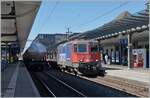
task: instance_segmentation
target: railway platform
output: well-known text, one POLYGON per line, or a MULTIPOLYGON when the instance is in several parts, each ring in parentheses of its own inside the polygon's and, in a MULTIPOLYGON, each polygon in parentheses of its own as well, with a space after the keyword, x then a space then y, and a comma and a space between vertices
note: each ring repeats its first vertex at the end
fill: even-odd
POLYGON ((11 64, 10 63, 8 67, 3 70, 2 69, 1 76, 1 96, 4 97, 40 97, 39 93, 31 77, 24 64, 20 62, 16 62, 18 63, 11 64))
POLYGON ((106 69, 107 75, 113 76, 126 79, 132 80, 140 82, 147 84, 149 84, 149 69, 147 68, 148 69, 138 68, 134 68, 128 69, 128 67, 127 66, 117 65, 113 65, 103 64, 102 66, 106 69))

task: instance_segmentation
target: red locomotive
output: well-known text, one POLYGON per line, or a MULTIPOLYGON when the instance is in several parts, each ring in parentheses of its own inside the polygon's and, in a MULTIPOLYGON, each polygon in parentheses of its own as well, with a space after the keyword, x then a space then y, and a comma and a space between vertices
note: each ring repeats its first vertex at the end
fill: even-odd
POLYGON ((57 47, 57 64, 63 69, 70 69, 75 71, 77 70, 82 73, 85 74, 93 74, 104 73, 104 70, 101 65, 100 60, 101 58, 98 46, 98 42, 97 41, 85 40, 74 40, 76 41, 71 41, 61 44, 57 47))

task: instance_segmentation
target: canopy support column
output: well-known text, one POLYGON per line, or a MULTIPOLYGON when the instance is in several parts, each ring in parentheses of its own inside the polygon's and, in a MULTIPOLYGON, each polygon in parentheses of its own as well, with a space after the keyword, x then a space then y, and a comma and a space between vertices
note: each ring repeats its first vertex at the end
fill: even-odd
POLYGON ((102 51, 101 40, 99 39, 97 39, 98 43, 98 47, 100 54, 100 64, 102 62, 103 54, 102 56, 102 51))
POLYGON ((133 62, 132 49, 132 34, 130 33, 128 33, 128 69, 132 68, 132 63, 133 65, 132 61, 133 62))
POLYGON ((8 49, 8 43, 5 43, 5 60, 8 61, 7 55, 8 49))

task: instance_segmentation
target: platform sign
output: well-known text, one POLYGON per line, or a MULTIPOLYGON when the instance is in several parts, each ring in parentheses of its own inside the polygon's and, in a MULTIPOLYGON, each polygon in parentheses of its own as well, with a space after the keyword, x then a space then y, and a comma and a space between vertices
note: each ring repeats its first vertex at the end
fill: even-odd
POLYGON ((124 39, 120 39, 120 44, 125 45, 129 44, 128 43, 128 39, 126 38, 124 39))
POLYGON ((11 48, 13 48, 20 47, 16 44, 13 44, 12 43, 11 48))
POLYGON ((133 52, 133 67, 142 67, 146 68, 146 49, 142 49, 144 48, 140 49, 133 49, 132 54, 133 52))

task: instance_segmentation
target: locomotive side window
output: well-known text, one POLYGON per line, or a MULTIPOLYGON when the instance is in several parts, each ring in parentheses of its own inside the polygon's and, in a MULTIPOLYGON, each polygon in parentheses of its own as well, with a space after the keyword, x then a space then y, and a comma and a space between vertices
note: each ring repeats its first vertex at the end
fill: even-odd
POLYGON ((85 44, 78 44, 78 52, 87 52, 87 45, 85 44))
POLYGON ((65 53, 66 48, 65 50, 65 48, 67 47, 62 47, 62 53, 65 53))
POLYGON ((74 52, 77 52, 77 44, 74 44, 74 52))

